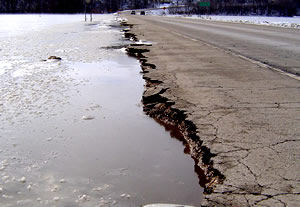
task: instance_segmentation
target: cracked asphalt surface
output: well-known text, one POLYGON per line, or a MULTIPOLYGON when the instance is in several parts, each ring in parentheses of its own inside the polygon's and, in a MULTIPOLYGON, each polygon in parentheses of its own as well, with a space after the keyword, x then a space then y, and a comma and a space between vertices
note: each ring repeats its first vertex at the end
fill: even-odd
POLYGON ((237 54, 240 54, 244 56, 291 73, 300 75, 300 30, 296 29, 275 27, 258 25, 232 23, 212 21, 203 21, 194 19, 161 17, 152 16, 142 18, 149 23, 163 27, 168 32, 179 34, 188 37, 195 41, 199 40, 237 54))
MULTIPOLYGON (((175 102, 174 107, 184 111, 188 114, 188 118, 197 126, 198 134, 204 145, 208 147, 214 155, 212 159, 214 168, 218 169, 225 177, 223 184, 216 184, 213 193, 204 195, 202 206, 300 206, 300 82, 296 79, 279 72, 270 69, 265 66, 235 55, 224 47, 219 48, 201 40, 202 35, 206 38, 207 34, 199 29, 197 39, 184 34, 195 32, 192 28, 190 32, 185 27, 180 31, 154 21, 149 17, 126 16, 129 23, 134 25, 131 31, 140 39, 154 42, 149 52, 145 53, 148 63, 154 64, 157 68, 146 72, 143 76, 148 79, 162 81, 159 87, 167 89, 163 96, 175 102)), ((299 55, 298 48, 291 56, 291 63, 299 66, 298 61, 292 57, 299 55)), ((232 27, 251 29, 251 25, 233 24, 227 24, 232 27)), ((204 24, 215 24, 209 21, 204 24)), ((164 17, 162 21, 167 21, 164 17)), ((283 29, 278 27, 278 31, 283 29)))

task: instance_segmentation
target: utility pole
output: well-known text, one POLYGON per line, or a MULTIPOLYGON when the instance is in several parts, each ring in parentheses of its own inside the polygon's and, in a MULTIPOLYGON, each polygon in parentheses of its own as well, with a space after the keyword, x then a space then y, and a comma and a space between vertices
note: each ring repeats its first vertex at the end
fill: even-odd
POLYGON ((87 19, 86 18, 86 1, 84 1, 85 13, 85 23, 87 19))
POLYGON ((90 22, 92 22, 92 0, 87 0, 90 1, 90 22))
POLYGON ((87 3, 89 5, 90 11, 90 20, 92 23, 92 15, 91 4, 91 0, 86 0, 84 1, 85 3, 85 21, 87 21, 87 15, 86 17, 87 9, 87 3))

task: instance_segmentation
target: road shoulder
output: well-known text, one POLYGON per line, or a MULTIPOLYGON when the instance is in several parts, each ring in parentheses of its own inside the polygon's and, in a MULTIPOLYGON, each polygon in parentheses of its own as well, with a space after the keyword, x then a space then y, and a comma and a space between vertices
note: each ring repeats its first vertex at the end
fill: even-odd
POLYGON ((300 82, 296 80, 237 57, 201 42, 192 40, 175 34, 157 26, 149 24, 136 17, 128 17, 129 23, 134 25, 130 32, 140 39, 153 42, 152 47, 146 47, 147 51, 141 59, 144 71, 144 79, 148 82, 144 95, 145 111, 150 115, 166 122, 173 122, 179 120, 176 124, 186 133, 186 137, 192 151, 199 160, 198 164, 202 169, 208 180, 205 185, 207 192, 204 196, 202 206, 297 206, 300 202, 300 184, 299 180, 300 165, 299 161, 300 151, 300 118, 300 82))

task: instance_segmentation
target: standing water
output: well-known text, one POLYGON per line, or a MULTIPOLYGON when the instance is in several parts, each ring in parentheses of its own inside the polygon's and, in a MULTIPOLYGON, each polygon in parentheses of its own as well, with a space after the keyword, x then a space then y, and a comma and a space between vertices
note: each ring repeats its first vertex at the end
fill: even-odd
POLYGON ((139 206, 150 203, 181 203, 199 206, 202 192, 197 175, 194 171, 194 161, 187 155, 183 153, 184 146, 152 119, 143 114, 141 102, 144 81, 139 73, 140 69, 138 61, 129 57, 121 50, 110 50, 106 48, 127 43, 123 38, 114 16, 110 15, 96 15, 93 23, 85 23, 83 15, 0 15, 0 178, 0 206, 73 206, 139 206), (49 59, 50 55, 62 58, 60 59, 49 59))

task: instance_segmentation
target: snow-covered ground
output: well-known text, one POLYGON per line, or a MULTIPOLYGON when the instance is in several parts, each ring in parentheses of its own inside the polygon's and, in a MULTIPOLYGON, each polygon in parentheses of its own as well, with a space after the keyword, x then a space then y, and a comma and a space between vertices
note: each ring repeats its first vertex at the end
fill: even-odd
MULTIPOLYGON (((238 16, 216 15, 175 15, 169 14, 169 10, 168 9, 162 10, 164 9, 159 9, 157 10, 153 10, 148 12, 147 14, 150 15, 155 15, 171 17, 178 17, 195 19, 199 19, 215 21, 231 22, 240 23, 253 24, 260 25, 273 26, 291 28, 296 28, 300 29, 300 16, 290 17, 280 17, 258 16, 238 16)), ((163 8, 165 7, 167 8, 171 5, 167 4, 162 4, 157 8, 163 8)))
POLYGON ((198 15, 195 15, 191 16, 185 16, 185 18, 201 19, 208 20, 218 21, 231 22, 241 23, 254 24, 260 25, 275 26, 293 28, 299 28, 300 30, 300 17, 278 17, 258 16, 231 16, 211 15, 202 15, 196 16, 198 15))

